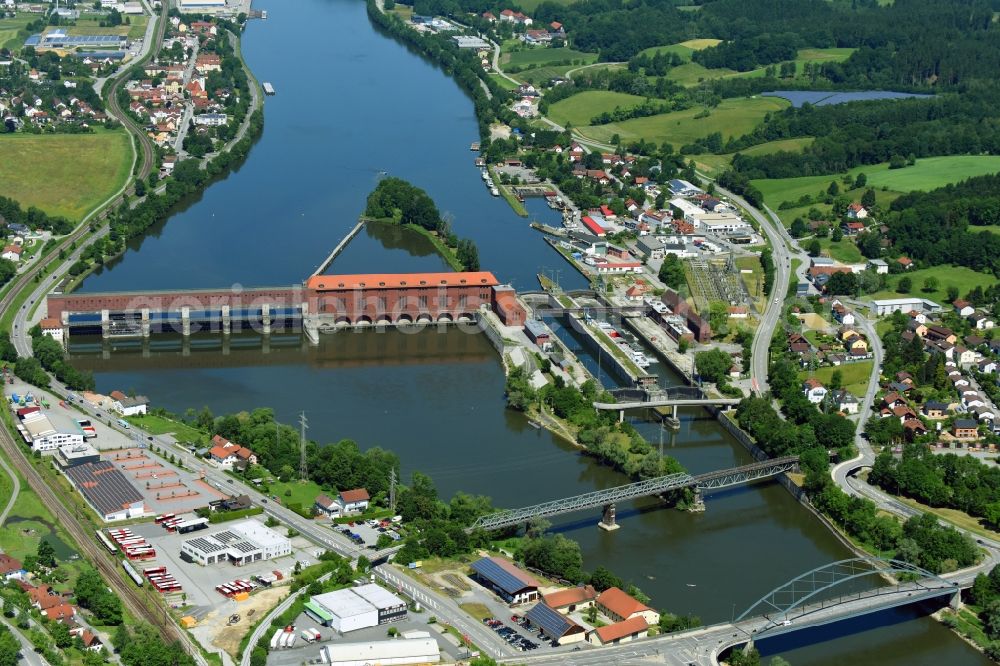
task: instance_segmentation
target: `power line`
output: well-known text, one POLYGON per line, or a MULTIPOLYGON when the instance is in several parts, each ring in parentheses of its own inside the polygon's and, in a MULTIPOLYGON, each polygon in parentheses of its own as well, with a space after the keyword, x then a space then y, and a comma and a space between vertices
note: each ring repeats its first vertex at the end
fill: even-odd
POLYGON ((308 479, 308 471, 306 455, 306 431, 308 428, 308 422, 304 411, 301 412, 299 417, 300 427, 300 469, 299 467, 300 478, 304 479, 308 479))

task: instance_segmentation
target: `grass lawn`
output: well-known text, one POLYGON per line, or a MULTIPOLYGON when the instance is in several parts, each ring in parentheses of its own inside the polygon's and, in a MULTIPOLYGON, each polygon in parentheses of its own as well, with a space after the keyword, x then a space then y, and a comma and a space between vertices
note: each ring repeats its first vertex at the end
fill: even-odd
POLYGON ((204 443, 209 439, 206 434, 189 425, 160 416, 149 414, 145 415, 126 417, 128 422, 145 430, 154 435, 160 435, 168 433, 173 434, 179 442, 204 443))
POLYGON ((833 242, 829 237, 820 239, 820 245, 825 254, 840 262, 849 264, 858 263, 863 263, 865 259, 853 241, 849 238, 845 236, 840 242, 833 242))
POLYGON ((24 29, 27 24, 38 17, 27 13, 22 13, 13 18, 7 18, 0 20, 0 48, 17 49, 23 47, 23 39, 19 36, 19 32, 24 29))
POLYGON ((627 108, 637 106, 645 101, 645 97, 623 93, 608 91, 584 91, 562 100, 550 106, 547 114, 550 119, 562 125, 570 123, 575 127, 585 126, 590 124, 592 118, 604 112, 611 112, 617 107, 627 108))
MULTIPOLYGON (((732 77, 745 78, 763 77, 766 72, 766 66, 743 72, 725 68, 706 68, 698 63, 690 62, 691 55, 694 51, 714 45, 717 40, 690 40, 676 45, 646 49, 644 53, 654 54, 658 51, 677 53, 680 57, 689 62, 674 68, 666 74, 667 78, 685 86, 694 85, 701 81, 732 77), (692 44, 704 44, 696 49, 692 44)), ((820 49, 801 49, 794 60, 797 75, 801 75, 806 63, 840 62, 847 59, 855 49, 848 48, 834 48, 820 49)))
POLYGON ((785 100, 778 102, 773 98, 726 98, 718 107, 711 109, 707 117, 694 117, 705 112, 703 107, 585 128, 577 131, 586 138, 608 143, 614 134, 618 134, 624 142, 640 138, 658 143, 668 142, 678 146, 720 131, 724 140, 734 136, 740 136, 749 132, 761 122, 766 114, 778 111, 789 106, 785 100))
POLYGON ((494 615, 489 609, 488 607, 483 604, 477 603, 464 603, 459 605, 463 610, 471 616, 480 621, 485 618, 493 617, 494 615))
POLYGON ((766 306, 766 294, 762 293, 762 269, 759 258, 755 256, 737 257, 736 262, 738 267, 741 271, 741 276, 748 291, 754 301, 754 304, 758 311, 762 311, 766 306), (743 269, 753 271, 750 273, 742 273, 743 269))
POLYGON ((64 216, 73 221, 79 221, 92 209, 120 189, 129 176, 132 159, 132 151, 127 133, 121 129, 113 131, 99 130, 92 134, 8 134, 0 138, 0 194, 14 199, 24 207, 35 206, 52 215, 64 216))
POLYGON ((928 506, 910 498, 901 496, 895 496, 898 500, 907 505, 935 515, 945 521, 965 530, 993 539, 1000 537, 1000 533, 990 530, 983 526, 980 520, 960 510, 928 506))
MULTIPOLYGON (((741 151, 741 154, 750 156, 770 154, 780 152, 800 152, 814 141, 814 137, 804 137, 800 138, 787 139, 768 142, 756 145, 741 151)), ((730 164, 735 153, 727 154, 706 154, 692 157, 698 168, 706 172, 710 175, 715 175, 722 172, 730 164)))
POLYGON ((489 78, 495 82, 502 88, 506 90, 514 90, 517 86, 515 83, 504 77, 494 72, 488 74, 489 78))
POLYGON ((726 68, 709 69, 697 63, 689 62, 669 70, 666 75, 666 78, 679 84, 685 86, 692 86, 704 80, 709 80, 733 76, 739 72, 726 68))
POLYGON ((312 506, 317 496, 324 492, 323 488, 313 481, 307 481, 295 480, 287 482, 273 482, 269 484, 270 488, 270 494, 276 496, 280 499, 281 503, 286 505, 296 503, 300 504, 304 509, 312 506), (291 491, 290 495, 286 496, 286 491, 291 491))
POLYGON ((567 47, 555 48, 548 48, 543 47, 522 50, 503 54, 501 62, 508 65, 522 67, 540 66, 569 61, 579 61, 579 64, 587 64, 597 62, 597 54, 578 51, 567 47))
POLYGON ((992 275, 977 272, 965 267, 946 265, 942 265, 925 269, 911 270, 904 274, 887 275, 888 288, 875 294, 870 298, 877 299, 898 298, 902 296, 894 288, 903 275, 911 277, 912 287, 909 296, 926 298, 942 304, 947 303, 947 289, 952 286, 956 287, 963 296, 974 287, 978 285, 985 289, 997 283, 998 279, 992 275), (935 277, 938 282, 938 288, 930 293, 922 291, 923 282, 929 277, 935 277))
POLYGON ((834 372, 839 371, 841 375, 843 388, 859 398, 865 394, 871 375, 874 361, 868 360, 859 362, 847 363, 837 367, 829 366, 819 368, 813 371, 801 371, 798 377, 802 380, 809 378, 816 378, 825 385, 829 385, 834 372))

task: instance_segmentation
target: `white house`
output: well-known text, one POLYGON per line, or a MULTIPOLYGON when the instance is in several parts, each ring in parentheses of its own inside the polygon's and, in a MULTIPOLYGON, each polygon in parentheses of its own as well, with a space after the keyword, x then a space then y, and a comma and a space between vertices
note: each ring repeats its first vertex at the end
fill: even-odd
POLYGON ((321 494, 315 498, 314 504, 319 512, 329 517, 336 517, 341 514, 342 508, 338 501, 329 497, 325 494, 321 494))
POLYGON ((848 219, 855 220, 866 219, 868 216, 868 212, 865 207, 856 202, 849 205, 847 211, 846 215, 848 219))
POLYGON ((370 497, 368 491, 363 488, 344 491, 341 491, 338 496, 340 504, 345 514, 350 513, 359 513, 364 511, 369 507, 370 497))
POLYGON ((815 404, 822 403, 826 396, 828 391, 819 381, 814 378, 809 378, 803 382, 803 391, 809 401, 815 404))
POLYGON ((42 320, 39 324, 42 334, 51 337, 58 342, 62 343, 64 339, 64 330, 60 321, 54 318, 47 318, 42 320))
POLYGON ((216 434, 212 440, 213 447, 211 448, 209 453, 212 460, 221 467, 226 468, 230 468, 234 465, 241 462, 252 465, 257 463, 257 457, 255 453, 248 449, 232 442, 216 434))
POLYGON ((23 248, 19 245, 12 244, 5 247, 0 255, 2 258, 16 263, 20 261, 23 248))
POLYGON ((144 396, 128 396, 121 392, 116 390, 111 392, 110 397, 112 400, 112 409, 117 412, 125 416, 145 415, 147 413, 148 399, 144 396))
POLYGON ((954 301, 952 304, 955 311, 960 317, 968 317, 975 313, 974 307, 967 301, 960 299, 954 301))
POLYGON ((889 270, 888 264, 884 260, 880 259, 870 259, 868 262, 868 267, 874 270, 878 274, 888 274, 889 270))

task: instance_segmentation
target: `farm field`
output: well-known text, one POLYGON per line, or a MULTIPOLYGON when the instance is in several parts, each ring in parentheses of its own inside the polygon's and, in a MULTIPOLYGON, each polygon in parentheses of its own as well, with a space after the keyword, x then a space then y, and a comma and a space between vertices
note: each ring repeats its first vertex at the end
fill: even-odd
POLYGON ((574 61, 578 64, 588 64, 597 61, 597 54, 578 51, 567 47, 557 48, 546 48, 534 48, 506 53, 501 57, 501 64, 509 66, 524 67, 534 67, 570 61, 574 61))
POLYGON ((981 286, 984 290, 1000 281, 993 275, 977 272, 966 267, 947 265, 942 265, 924 269, 908 271, 902 274, 887 275, 887 289, 874 294, 870 298, 877 299, 887 299, 908 296, 926 298, 941 304, 948 303, 947 292, 949 287, 956 287, 962 297, 976 286, 981 286), (901 294, 894 289, 903 276, 908 276, 911 280, 912 288, 909 294, 901 294), (923 282, 929 277, 933 277, 939 282, 935 291, 927 292, 922 291, 923 282))
POLYGON ((132 154, 129 137, 124 130, 106 131, 102 129, 90 134, 7 134, 0 138, 0 194, 16 200, 24 207, 35 206, 51 215, 64 216, 73 221, 80 221, 84 215, 119 189, 129 176, 132 154))
MULTIPOLYGON (((718 40, 703 39, 701 40, 691 40, 672 45, 645 49, 642 53, 652 56, 659 52, 666 53, 675 53, 687 62, 671 70, 666 74, 667 78, 682 85, 688 86, 697 84, 699 81, 730 77, 761 77, 766 73, 766 66, 744 72, 740 72, 726 68, 707 68, 698 63, 691 62, 691 53, 718 44, 718 40)), ((795 59, 797 75, 803 74, 805 63, 841 62, 845 60, 854 52, 853 48, 800 49, 795 59)))
POLYGON ((788 103, 782 100, 777 104, 775 98, 727 98, 706 117, 695 118, 705 111, 702 107, 598 126, 578 128, 578 132, 585 137, 608 144, 615 133, 624 141, 640 138, 658 143, 669 142, 677 147, 716 132, 721 132, 724 139, 745 134, 762 121, 765 115, 787 107, 788 103))
POLYGON ((488 74, 489 78, 496 82, 502 88, 506 90, 512 90, 517 87, 514 83, 502 76, 494 72, 488 74))
POLYGON ((7 18, 0 20, 0 48, 16 49, 21 47, 23 43, 18 34, 26 25, 37 17, 26 13, 22 13, 13 18, 7 18))
MULTIPOLYGON (((887 163, 856 167, 846 172, 853 177, 863 172, 867 177, 867 186, 877 190, 883 187, 898 192, 907 192, 917 190, 926 191, 975 176, 993 173, 1000 171, 1000 156, 948 156, 919 159, 914 166, 890 171, 887 163)), ((766 202, 773 207, 784 201, 794 201, 805 195, 814 195, 821 190, 825 190, 830 181, 839 181, 840 174, 824 175, 782 179, 764 179, 751 181, 764 196, 766 202)))
POLYGON ((646 99, 640 96, 609 91, 583 91, 550 106, 547 114, 550 119, 562 125, 570 123, 575 127, 588 126, 592 118, 604 112, 613 111, 616 107, 629 108, 643 103, 646 99))
POLYGON ((863 396, 866 391, 872 370, 873 361, 869 360, 843 364, 839 366, 827 366, 811 371, 804 371, 799 373, 799 379, 815 378, 825 385, 829 385, 834 372, 839 371, 842 377, 841 382, 844 389, 859 398, 863 396))
POLYGON ((521 10, 531 15, 543 1, 547 1, 559 5, 567 6, 573 4, 576 0, 521 0, 517 3, 521 10))
MULTIPOLYGON (((799 152, 814 141, 814 137, 803 137, 802 138, 786 139, 759 144, 738 152, 742 154, 752 156, 769 154, 783 151, 788 152, 799 152)), ((692 157, 698 168, 709 173, 709 175, 715 175, 721 172, 730 164, 735 153, 726 154, 705 154, 692 157)))
POLYGON ((680 57, 689 60, 693 52, 718 45, 723 40, 708 38, 687 40, 673 45, 652 47, 642 50, 639 55, 655 56, 658 53, 675 53, 680 57))

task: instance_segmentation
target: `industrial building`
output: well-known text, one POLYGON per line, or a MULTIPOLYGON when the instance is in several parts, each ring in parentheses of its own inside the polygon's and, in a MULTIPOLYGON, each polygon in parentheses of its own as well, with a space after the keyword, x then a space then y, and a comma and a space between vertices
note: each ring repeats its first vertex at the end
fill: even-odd
POLYGON ((660 618, 660 613, 640 602, 617 587, 612 587, 601 593, 596 600, 598 610, 613 621, 620 622, 642 616, 648 625, 658 625, 660 618))
POLYGON ((64 446, 81 445, 85 442, 83 432, 78 430, 74 432, 60 431, 55 428, 49 418, 42 411, 33 411, 25 414, 19 414, 19 420, 17 428, 25 442, 30 445, 33 452, 39 452, 54 451, 64 446))
POLYGON ((540 348, 544 350, 551 345, 551 341, 550 332, 547 326, 541 320, 535 319, 528 319, 525 323, 524 331, 527 337, 540 348))
POLYGON ((120 470, 107 460, 70 466, 64 469, 64 473, 71 483, 105 522, 141 517, 145 512, 143 496, 131 483, 120 470))
POLYGON ((57 451, 56 456, 57 463, 64 468, 72 467, 80 464, 95 463, 100 461, 100 455, 97 449, 86 443, 81 444, 73 444, 60 447, 57 451))
POLYGON ((228 562, 241 566, 247 563, 277 558, 291 553, 291 541, 256 520, 246 520, 214 534, 195 537, 181 543, 181 558, 204 565, 228 562))
POLYGON ((534 627, 538 627, 544 635, 556 645, 564 645, 577 642, 583 642, 586 638, 586 630, 569 617, 552 608, 543 602, 537 604, 526 613, 526 617, 534 627))
POLYGON ((439 663, 440 654, 437 642, 432 638, 413 638, 359 643, 334 643, 321 648, 321 660, 331 666, 368 666, 375 663, 384 666, 394 665, 439 663))
POLYGON ((480 582, 492 589, 508 603, 518 604, 539 599, 538 587, 539 583, 531 575, 521 570, 510 562, 502 558, 494 557, 484 557, 470 565, 480 582))
POLYGON ((33 47, 37 50, 56 49, 74 49, 79 47, 124 50, 127 43, 126 35, 70 35, 61 30, 54 30, 45 34, 32 35, 25 40, 24 47, 33 47))
POLYGON ((305 605, 305 611, 311 618, 342 633, 384 624, 404 618, 407 612, 407 606, 404 600, 375 584, 367 584, 358 587, 339 590, 314 596, 305 605))

